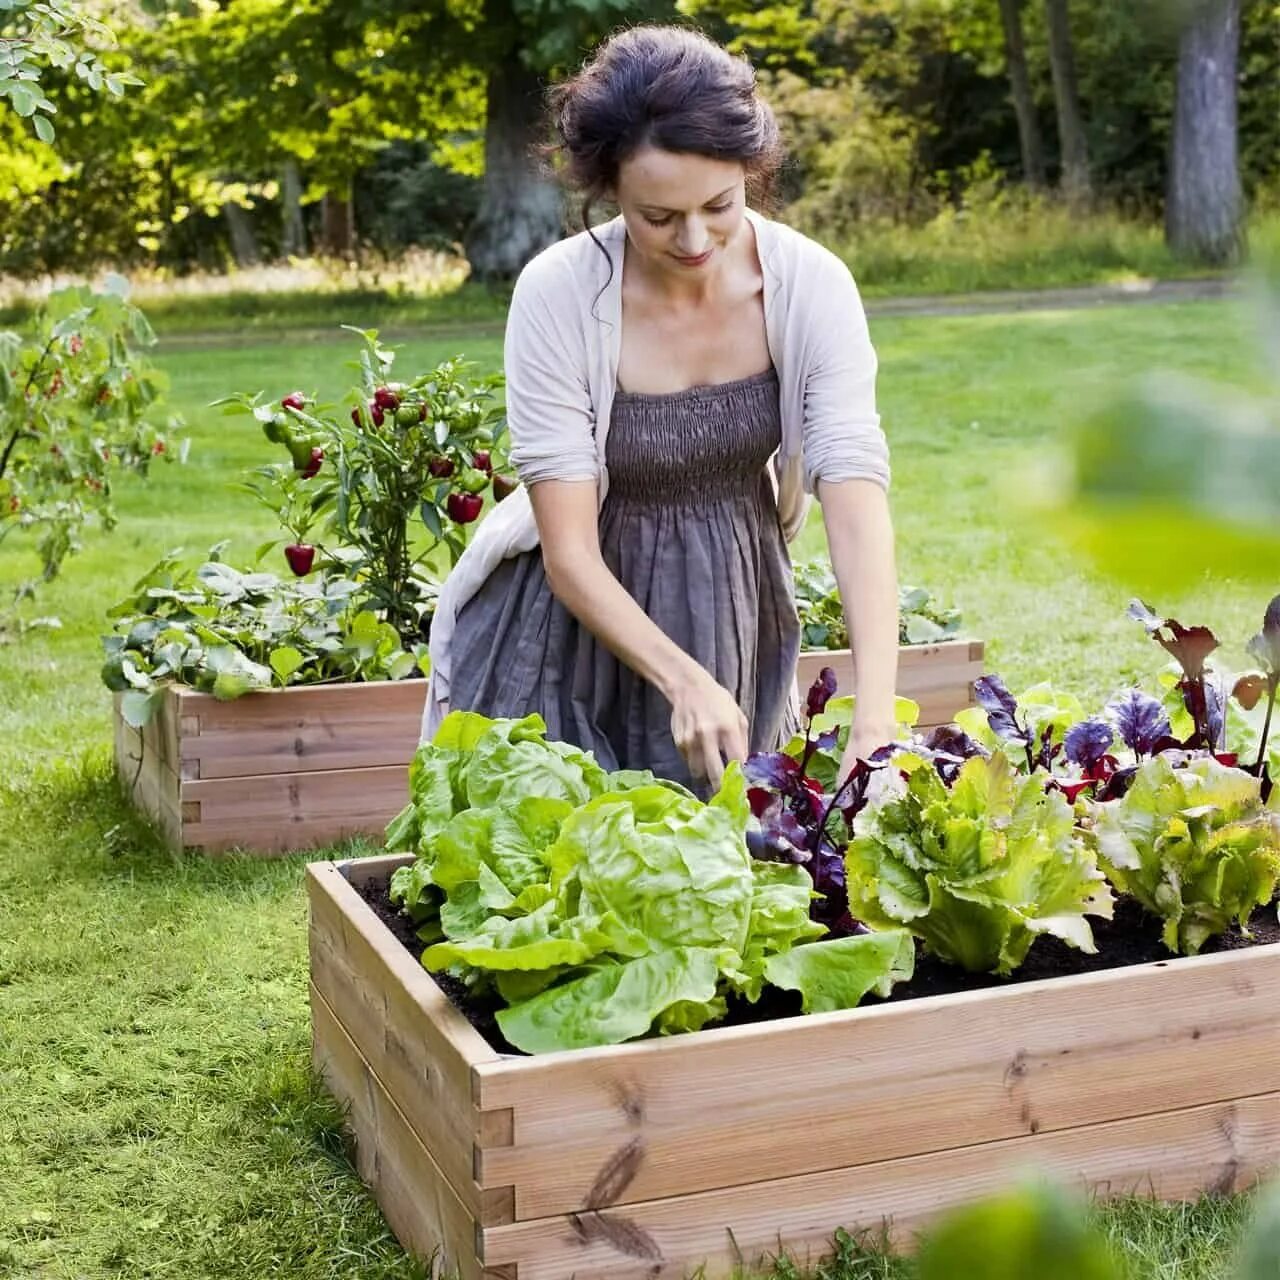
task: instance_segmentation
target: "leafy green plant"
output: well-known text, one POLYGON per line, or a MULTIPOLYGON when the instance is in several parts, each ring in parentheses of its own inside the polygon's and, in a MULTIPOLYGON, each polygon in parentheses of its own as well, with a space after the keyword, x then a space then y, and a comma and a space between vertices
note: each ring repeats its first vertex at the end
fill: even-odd
POLYGON ((133 727, 141 727, 155 714, 165 683, 182 683, 225 701, 253 690, 337 681, 399 679, 415 672, 426 661, 424 645, 416 653, 404 650, 393 627, 358 605, 359 583, 333 574, 321 580, 282 579, 268 573, 239 571, 220 560, 225 543, 220 543, 197 569, 181 566, 180 551, 170 552, 135 583, 129 595, 108 611, 116 633, 104 638, 105 660, 101 676, 109 688, 124 694, 120 713, 133 727))
POLYGON ((1019 776, 1003 754, 976 755, 962 762, 949 786, 936 766, 920 755, 901 751, 877 775, 864 806, 854 819, 854 835, 846 854, 846 884, 851 914, 874 928, 906 927, 940 958, 974 972, 989 971, 1006 974, 1021 964, 1037 935, 1050 934, 1087 953, 1096 949, 1085 915, 1111 916, 1112 897, 1090 847, 1076 829, 1073 809, 1062 794, 1047 787, 1044 773, 1019 776))
MULTIPOLYGON (((850 643, 843 609, 834 575, 828 561, 814 560, 794 566, 796 598, 802 625, 802 649, 813 650, 848 648, 850 643)), ((961 627, 961 616, 957 610, 939 607, 925 588, 903 586, 899 591, 899 642, 904 645, 936 643, 957 636, 961 627)))
MULTIPOLYGON (((361 583, 361 603, 387 620, 408 646, 426 637, 435 599, 439 552, 455 562, 464 549, 467 527, 480 517, 486 491, 498 502, 516 486, 514 480, 494 472, 493 452, 505 429, 502 410, 496 399, 502 376, 473 377, 462 359, 450 359, 406 384, 388 380, 396 354, 378 341, 376 331, 354 330, 364 345, 354 366, 360 376, 349 409, 319 404, 300 390, 267 402, 263 394, 240 394, 215 402, 230 413, 251 412, 269 440, 287 449, 291 463, 260 468, 248 485, 293 537, 284 553, 295 574, 335 568, 361 583), (318 549, 309 538, 315 525, 322 529, 318 549)), ((259 548, 259 558, 278 543, 275 539, 259 548)))
POLYGON ((168 380, 138 355, 135 347, 153 345, 155 338, 143 314, 126 300, 127 282, 115 276, 101 293, 80 286, 52 293, 27 337, 14 332, 0 333, 0 542, 16 534, 32 540, 41 565, 39 577, 19 583, 10 601, 8 615, 0 614, 0 630, 16 624, 18 606, 58 574, 66 557, 80 549, 83 530, 93 518, 108 532, 118 523, 112 493, 113 479, 121 470, 146 475, 155 461, 169 462, 186 455, 174 442, 181 421, 171 416, 161 428, 153 419, 168 380))
POLYGON ((634 771, 606 775, 587 752, 547 740, 541 717, 495 721, 459 711, 447 717, 434 741, 419 750, 410 773, 411 803, 388 828, 388 849, 415 848, 419 858, 393 875, 390 894, 418 921, 427 969, 452 972, 475 990, 495 990, 507 1004, 496 1015, 502 1034, 518 1048, 532 1053, 618 1042, 650 1033, 697 1030, 725 1014, 730 996, 756 1001, 768 981, 800 992, 805 1009, 849 1008, 871 989, 883 990, 912 971, 911 940, 901 931, 815 943, 825 929, 808 918, 812 882, 802 867, 752 860, 744 838, 749 818, 746 781, 733 764, 718 795, 706 805, 680 787, 634 771))
POLYGON ((39 83, 45 64, 73 74, 95 91, 105 88, 112 97, 122 97, 125 86, 143 83, 130 72, 109 69, 94 50, 117 44, 111 28, 88 11, 88 7, 63 0, 4 0, 0 5, 0 99, 6 99, 19 116, 30 120, 38 137, 44 142, 53 142, 55 132, 50 116, 56 114, 56 106, 45 97, 39 83))
POLYGON ((1274 899, 1280 875, 1280 804, 1263 805, 1261 780, 1210 757, 1198 757, 1176 766, 1170 755, 1157 755, 1143 762, 1125 796, 1111 803, 1093 805, 1092 837, 1100 864, 1114 886, 1164 920, 1163 940, 1170 950, 1196 954, 1210 937, 1224 931, 1234 919, 1244 929, 1254 908, 1274 899))

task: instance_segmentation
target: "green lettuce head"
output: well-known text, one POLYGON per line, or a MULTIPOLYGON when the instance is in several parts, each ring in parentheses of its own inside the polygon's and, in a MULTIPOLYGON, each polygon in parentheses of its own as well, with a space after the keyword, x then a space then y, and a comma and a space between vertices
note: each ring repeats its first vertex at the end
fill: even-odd
POLYGON ((845 856, 850 912, 874 928, 908 928, 939 958, 974 972, 991 971, 1006 975, 1022 963, 1035 937, 1046 932, 1088 953, 1096 950, 1085 914, 1111 916, 1112 898, 1092 851, 1075 829, 1073 810, 1059 791, 1046 789, 1043 772, 1020 777, 1004 754, 967 759, 950 789, 926 760, 903 752, 884 770, 883 782, 854 822, 854 837, 845 856))
POLYGON ((1119 800, 1091 805, 1099 863, 1117 889, 1136 898, 1146 909, 1164 919, 1163 940, 1170 950, 1196 954, 1209 938, 1224 931, 1234 919, 1244 928, 1254 908, 1273 900, 1280 877, 1280 813, 1275 805, 1280 789, 1273 794, 1271 808, 1262 804, 1260 780, 1238 768, 1227 767, 1212 757, 1200 757, 1177 769, 1165 756, 1156 756, 1141 764, 1130 790, 1119 800))

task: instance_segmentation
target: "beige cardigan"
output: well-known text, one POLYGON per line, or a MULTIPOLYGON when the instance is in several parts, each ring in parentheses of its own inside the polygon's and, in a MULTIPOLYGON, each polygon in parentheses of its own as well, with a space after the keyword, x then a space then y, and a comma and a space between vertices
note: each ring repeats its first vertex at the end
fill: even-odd
MULTIPOLYGON (((621 285, 625 230, 620 217, 595 230, 609 260, 585 232, 555 244, 528 264, 517 280, 508 316, 504 356, 512 462, 523 484, 486 518, 442 587, 430 635, 431 668, 421 738, 429 741, 449 709, 451 644, 458 614, 502 561, 537 547, 538 533, 526 487, 546 479, 596 479, 601 504, 608 490, 605 450, 621 345, 621 285)), ((867 478, 889 487, 888 450, 875 405, 876 359, 858 292, 846 264, 826 249, 792 229, 749 211, 763 273, 766 340, 779 379, 782 441, 773 463, 780 519, 788 540, 800 531, 816 481, 867 478)))

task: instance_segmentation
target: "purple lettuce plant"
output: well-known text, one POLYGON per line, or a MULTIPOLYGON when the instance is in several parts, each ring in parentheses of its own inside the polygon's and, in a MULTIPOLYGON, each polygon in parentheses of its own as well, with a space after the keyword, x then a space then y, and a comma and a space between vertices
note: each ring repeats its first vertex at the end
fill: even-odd
POLYGON ((749 787, 748 797, 755 822, 747 833, 749 851, 758 859, 805 865, 820 896, 811 905, 811 917, 827 926, 832 935, 848 935, 866 931, 848 912, 844 857, 854 817, 866 803, 868 784, 892 749, 889 745, 875 753, 870 761, 861 760, 831 794, 809 771, 820 755, 838 749, 839 728, 816 731, 815 723, 836 693, 837 683, 833 669, 824 667, 807 693, 805 708, 805 737, 799 758, 785 751, 753 753, 742 768, 749 787))

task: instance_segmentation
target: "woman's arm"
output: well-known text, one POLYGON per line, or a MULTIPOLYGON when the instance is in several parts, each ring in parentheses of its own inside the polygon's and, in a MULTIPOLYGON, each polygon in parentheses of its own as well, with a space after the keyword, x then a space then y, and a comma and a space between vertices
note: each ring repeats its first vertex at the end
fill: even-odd
POLYGON ((732 695, 652 621, 610 571, 601 554, 598 536, 597 486, 595 482, 549 480, 530 485, 529 493, 537 521, 547 581, 557 599, 620 660, 657 688, 672 705, 672 735, 693 772, 718 787, 724 767, 723 759, 744 759, 748 749, 747 720, 732 695))
POLYGON ((844 608, 854 657, 856 706, 852 731, 841 769, 841 779, 847 775, 857 758, 864 758, 895 738, 896 721, 894 713, 898 650, 898 595, 893 532, 886 490, 874 480, 820 481, 818 487, 832 563, 844 608))

